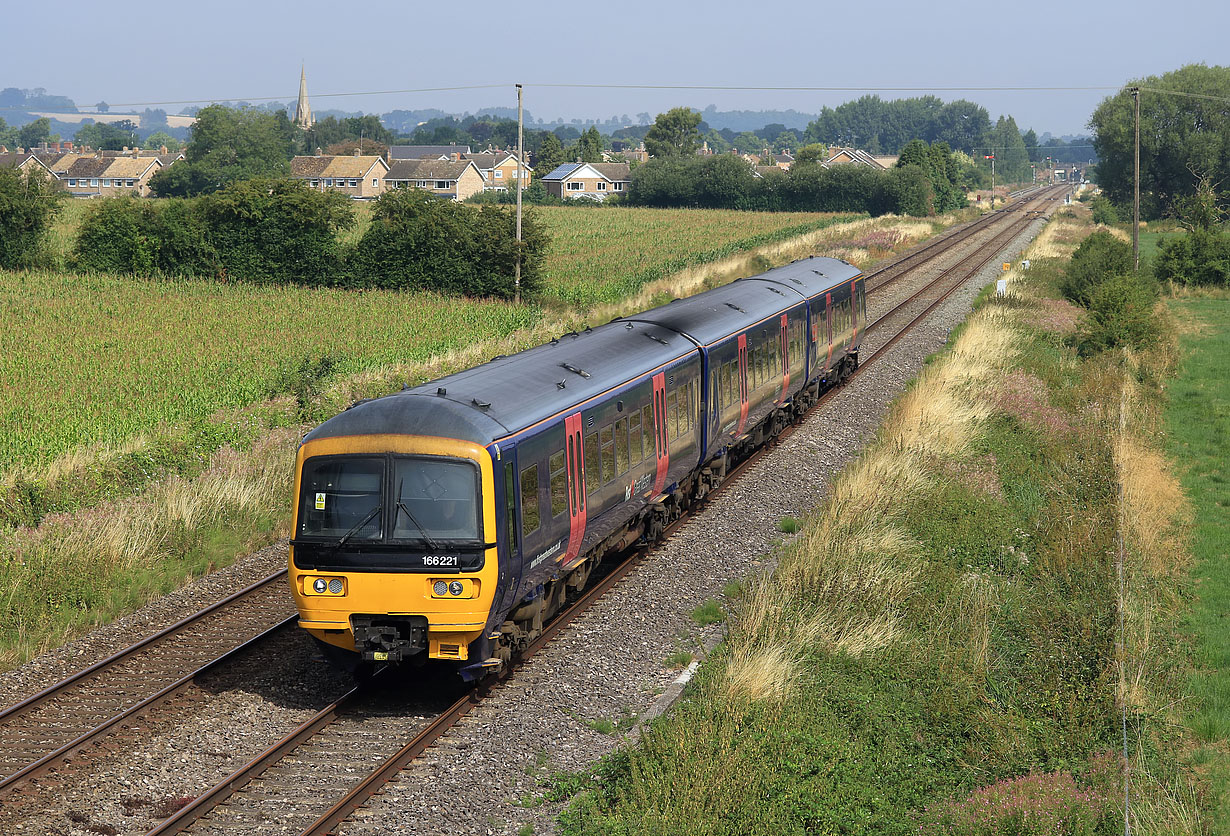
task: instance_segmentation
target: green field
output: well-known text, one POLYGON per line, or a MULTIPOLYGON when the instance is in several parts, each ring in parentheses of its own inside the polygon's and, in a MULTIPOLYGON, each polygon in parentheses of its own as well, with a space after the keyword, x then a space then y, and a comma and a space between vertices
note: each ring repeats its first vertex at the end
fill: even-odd
POLYGON ((1214 806, 1213 833, 1230 833, 1230 759, 1225 746, 1230 736, 1230 635, 1225 622, 1230 609, 1230 472, 1230 298, 1173 300, 1169 304, 1181 324, 1183 359, 1178 377, 1170 385, 1166 420, 1170 441, 1170 456, 1180 464, 1181 482, 1195 512, 1191 543, 1194 560, 1192 575, 1198 593, 1189 618, 1196 642, 1196 669, 1190 689, 1193 697, 1186 712, 1201 747, 1193 758, 1210 776, 1214 806))

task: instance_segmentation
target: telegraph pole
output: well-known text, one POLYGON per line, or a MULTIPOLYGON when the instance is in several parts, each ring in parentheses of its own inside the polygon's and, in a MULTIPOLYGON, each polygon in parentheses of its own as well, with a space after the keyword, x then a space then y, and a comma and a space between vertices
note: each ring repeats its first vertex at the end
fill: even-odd
POLYGON ((523 85, 517 82, 518 114, 517 176, 516 189, 516 255, 514 285, 514 304, 520 304, 522 225, 522 199, 523 165, 523 85))
POLYGON ((1135 270, 1139 271, 1139 235, 1140 213, 1140 87, 1131 87, 1131 91, 1134 99, 1134 114, 1135 118, 1134 137, 1134 212, 1133 235, 1133 249, 1135 270))

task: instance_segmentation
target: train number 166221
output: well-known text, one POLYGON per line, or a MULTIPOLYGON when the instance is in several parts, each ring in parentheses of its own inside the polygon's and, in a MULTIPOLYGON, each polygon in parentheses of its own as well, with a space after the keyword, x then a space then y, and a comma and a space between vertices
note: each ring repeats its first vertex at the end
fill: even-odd
POLYGON ((459 555, 425 555, 422 560, 424 566, 441 567, 454 567, 459 566, 459 555))

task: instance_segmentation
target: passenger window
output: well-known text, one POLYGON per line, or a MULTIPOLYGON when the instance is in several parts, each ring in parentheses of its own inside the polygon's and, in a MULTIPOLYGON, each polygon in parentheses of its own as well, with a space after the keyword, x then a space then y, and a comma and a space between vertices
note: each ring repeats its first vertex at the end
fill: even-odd
POLYGON ((551 516, 555 517, 566 511, 568 506, 567 489, 567 477, 565 465, 565 455, 562 450, 550 455, 549 463, 551 506, 551 516))
POLYGON ((673 439, 678 438, 679 432, 678 391, 673 391, 669 393, 667 401, 668 429, 668 437, 673 439))
POLYGON ((643 442, 646 458, 657 458, 657 428, 653 419, 652 405, 647 405, 642 409, 641 416, 641 420, 643 431, 643 442))
POLYGON ((600 429, 601 474, 603 484, 611 482, 615 476, 615 461, 613 427, 609 425, 600 429))
POLYGON ((527 536, 537 530, 540 524, 537 463, 521 471, 522 533, 527 536))
POLYGON ((599 460, 599 446, 597 433, 589 433, 584 440, 584 459, 586 490, 590 495, 596 493, 601 484, 601 476, 599 460))
POLYGON ((629 468, 629 462, 627 424, 627 419, 620 419, 615 424, 615 444, 616 470, 617 474, 624 474, 628 472, 629 468))
POLYGON ((630 455, 631 463, 634 465, 644 460, 644 451, 642 447, 641 415, 640 412, 634 412, 629 419, 629 430, 630 434, 629 443, 630 455))

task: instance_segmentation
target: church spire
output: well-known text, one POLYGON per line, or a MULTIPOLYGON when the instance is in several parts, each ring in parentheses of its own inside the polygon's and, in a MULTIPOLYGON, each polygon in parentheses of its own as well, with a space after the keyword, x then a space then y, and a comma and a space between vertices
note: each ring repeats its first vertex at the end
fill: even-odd
POLYGON ((294 121, 297 127, 304 130, 308 130, 315 122, 310 106, 308 98, 306 83, 305 67, 301 67, 301 78, 298 99, 294 121))

